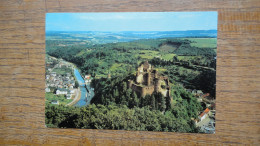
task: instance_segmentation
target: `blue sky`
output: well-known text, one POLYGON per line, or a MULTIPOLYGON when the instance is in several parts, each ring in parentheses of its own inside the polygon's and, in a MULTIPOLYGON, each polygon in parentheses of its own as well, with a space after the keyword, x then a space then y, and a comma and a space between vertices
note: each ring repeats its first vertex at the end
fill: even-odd
POLYGON ((122 12, 118 13, 46 13, 46 31, 173 31, 196 30, 217 30, 217 12, 122 12))

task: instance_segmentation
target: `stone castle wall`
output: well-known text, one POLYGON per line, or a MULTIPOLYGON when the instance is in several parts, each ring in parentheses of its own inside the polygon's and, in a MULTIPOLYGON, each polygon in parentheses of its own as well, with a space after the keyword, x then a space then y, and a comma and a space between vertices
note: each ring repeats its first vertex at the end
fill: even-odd
POLYGON ((148 94, 151 95, 154 91, 154 86, 149 86, 147 87, 143 87, 142 94, 142 96, 144 96, 148 94))
POLYGON ((130 88, 134 91, 135 91, 138 96, 143 96, 144 94, 143 86, 142 88, 140 85, 132 84, 130 88))

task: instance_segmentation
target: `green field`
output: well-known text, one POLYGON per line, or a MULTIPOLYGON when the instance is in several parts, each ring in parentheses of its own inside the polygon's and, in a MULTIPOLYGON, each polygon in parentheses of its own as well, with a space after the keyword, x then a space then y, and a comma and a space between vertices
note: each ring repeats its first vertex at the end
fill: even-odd
POLYGON ((166 71, 167 69, 160 67, 161 68, 157 67, 156 70, 160 73, 162 73, 166 71))
POLYGON ((162 59, 167 60, 172 60, 174 56, 175 56, 177 55, 172 53, 170 54, 163 54, 161 57, 162 59))
POLYGON ((186 61, 197 58, 202 58, 198 56, 177 56, 177 57, 179 60, 186 61))
POLYGON ((53 69, 53 72, 57 72, 55 73, 62 75, 66 75, 66 73, 70 73, 73 71, 69 68, 63 67, 59 68, 57 68, 53 69))
POLYGON ((162 52, 167 52, 165 53, 172 52, 176 49, 178 49, 176 47, 172 45, 169 45, 165 44, 167 45, 163 45, 158 49, 162 52))
POLYGON ((193 43, 191 43, 191 46, 203 48, 216 48, 217 46, 217 38, 183 38, 191 41, 193 41, 193 43))
POLYGON ((159 55, 159 52, 158 51, 146 50, 141 50, 138 52, 140 53, 135 56, 139 56, 144 59, 151 59, 159 55))
POLYGON ((60 101, 59 102, 60 105, 65 105, 71 102, 73 99, 65 99, 67 98, 63 95, 56 95, 52 93, 45 93, 45 98, 47 103, 51 103, 53 99, 54 100, 60 101))

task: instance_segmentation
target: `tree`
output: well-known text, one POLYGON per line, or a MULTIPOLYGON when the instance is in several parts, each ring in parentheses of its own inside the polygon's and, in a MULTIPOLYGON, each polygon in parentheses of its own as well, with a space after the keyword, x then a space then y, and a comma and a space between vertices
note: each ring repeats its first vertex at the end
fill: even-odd
POLYGON ((127 90, 127 86, 126 82, 123 82, 123 92, 126 92, 127 90))
POLYGON ((79 84, 77 80, 75 83, 75 88, 78 88, 79 86, 79 84))
POLYGON ((173 58, 173 62, 175 63, 178 62, 178 59, 175 55, 173 58))
POLYGON ((168 96, 166 98, 166 110, 170 110, 171 108, 171 98, 172 97, 168 96))
POLYGON ((160 95, 161 100, 160 111, 164 112, 166 108, 166 106, 165 97, 161 96, 160 95))
POLYGON ((151 100, 151 109, 154 110, 156 109, 155 104, 155 97, 156 96, 152 95, 151 100))
POLYGON ((104 103, 105 103, 106 100, 104 96, 102 94, 101 98, 101 102, 104 103))
POLYGON ((124 105, 128 105, 127 100, 126 102, 126 98, 123 94, 121 97, 121 104, 124 105))
POLYGON ((139 99, 135 92, 132 92, 131 96, 132 95, 130 99, 131 99, 130 102, 129 107, 131 108, 140 106, 139 105, 139 99))

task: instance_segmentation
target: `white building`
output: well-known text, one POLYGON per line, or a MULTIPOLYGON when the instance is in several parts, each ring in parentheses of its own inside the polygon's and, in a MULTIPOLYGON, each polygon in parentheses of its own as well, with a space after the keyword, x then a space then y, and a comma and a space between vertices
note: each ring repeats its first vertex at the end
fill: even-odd
POLYGON ((50 103, 53 104, 59 105, 59 101, 55 100, 54 100, 50 103))
POLYGON ((70 87, 69 85, 69 89, 73 89, 74 88, 72 84, 70 87))
POLYGON ((76 89, 72 90, 69 91, 71 92, 69 93, 74 94, 76 89))
POLYGON ((56 72, 51 72, 50 75, 54 77, 56 76, 56 72))
POLYGON ((203 113, 200 114, 198 118, 199 118, 201 122, 203 120, 208 116, 209 110, 210 112, 209 108, 206 108, 203 113))
POLYGON ((50 92, 50 88, 46 87, 48 88, 45 88, 45 92, 50 92))
POLYGON ((58 88, 56 91, 57 96, 58 95, 63 94, 67 95, 65 94, 68 94, 68 90, 63 88, 58 88))

